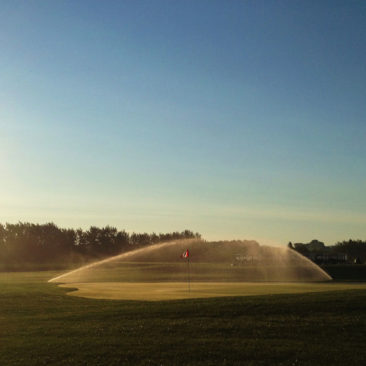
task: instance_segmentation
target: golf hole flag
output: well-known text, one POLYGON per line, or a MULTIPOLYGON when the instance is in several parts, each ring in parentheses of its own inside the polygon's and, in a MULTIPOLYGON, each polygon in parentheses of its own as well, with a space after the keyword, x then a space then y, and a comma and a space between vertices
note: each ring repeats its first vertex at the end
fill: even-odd
POLYGON ((187 249, 186 251, 182 253, 181 258, 189 258, 189 250, 187 249))

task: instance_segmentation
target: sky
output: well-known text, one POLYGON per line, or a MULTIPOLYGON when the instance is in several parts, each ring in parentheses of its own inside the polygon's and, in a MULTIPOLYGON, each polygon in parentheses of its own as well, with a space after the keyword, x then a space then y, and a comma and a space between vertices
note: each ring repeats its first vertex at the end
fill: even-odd
POLYGON ((53 222, 62 227, 84 228, 109 225, 131 232, 165 232, 188 229, 199 232, 208 240, 235 239, 254 239, 267 244, 286 244, 290 242, 307 242, 315 238, 329 245, 344 239, 366 239, 366 1, 277 0, 93 1, 0 1, 0 222, 53 222))

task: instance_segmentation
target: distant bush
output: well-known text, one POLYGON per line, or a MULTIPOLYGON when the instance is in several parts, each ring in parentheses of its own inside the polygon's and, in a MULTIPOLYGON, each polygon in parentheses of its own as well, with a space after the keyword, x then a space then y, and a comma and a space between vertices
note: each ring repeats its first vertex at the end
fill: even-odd
POLYGON ((330 246, 326 246, 321 242, 317 240, 313 240, 309 243, 306 244, 302 243, 296 243, 292 246, 295 250, 317 263, 344 263, 361 264, 366 263, 366 241, 348 239, 350 240, 339 242, 330 246))
POLYGON ((131 250, 163 242, 181 239, 201 238, 200 234, 187 230, 181 232, 163 233, 134 233, 130 234, 125 231, 120 231, 113 227, 108 226, 100 228, 92 226, 87 230, 59 228, 55 223, 37 224, 19 222, 15 224, 0 224, 0 270, 26 270, 30 268, 43 268, 47 269, 84 262, 92 259, 115 255, 131 250))

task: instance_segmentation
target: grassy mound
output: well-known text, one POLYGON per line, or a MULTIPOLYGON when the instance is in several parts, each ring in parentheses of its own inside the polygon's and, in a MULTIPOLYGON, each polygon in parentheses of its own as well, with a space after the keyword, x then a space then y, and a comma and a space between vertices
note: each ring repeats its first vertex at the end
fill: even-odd
MULTIPOLYGON (((179 282, 161 282, 139 283, 113 282, 99 282, 93 283, 76 283, 72 284, 73 291, 69 292, 69 295, 88 298, 102 299, 125 300, 154 301, 208 298, 213 297, 248 296, 302 293, 348 290, 352 289, 365 290, 366 284, 322 283, 252 283, 230 282, 192 282, 188 288, 187 283, 179 282)), ((60 287, 70 288, 70 284, 64 284, 60 287)))

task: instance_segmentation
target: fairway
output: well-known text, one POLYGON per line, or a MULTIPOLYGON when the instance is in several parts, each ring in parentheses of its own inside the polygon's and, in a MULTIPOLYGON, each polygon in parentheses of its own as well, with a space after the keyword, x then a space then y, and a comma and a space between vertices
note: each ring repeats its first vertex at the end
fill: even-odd
POLYGON ((136 282, 132 283, 124 282, 91 282, 87 283, 83 283, 61 284, 60 287, 76 289, 68 292, 69 295, 88 298, 102 299, 125 300, 156 301, 218 297, 287 294, 319 292, 359 289, 366 290, 366 284, 330 283, 260 283, 220 282, 194 282, 190 284, 190 292, 186 283, 182 282, 136 282))
POLYGON ((150 300, 154 296, 166 300, 172 298, 174 292, 184 300, 168 301, 116 301, 65 295, 79 295, 87 288, 78 283, 65 284, 61 287, 46 281, 59 273, 48 272, 0 273, 0 337, 1 343, 0 366, 79 365, 97 366, 138 365, 193 365, 202 366, 225 365, 338 365, 363 365, 366 357, 364 342, 366 331, 366 284, 330 282, 324 283, 233 283, 196 281, 191 283, 191 294, 188 300, 186 282, 181 281, 149 282, 105 282, 82 284, 89 287, 89 296, 97 289, 100 297, 102 289, 118 293, 124 292, 127 299, 145 299, 149 291, 150 300), (200 296, 218 296, 197 299, 197 290, 200 296), (69 290, 80 286, 78 292, 69 290))

